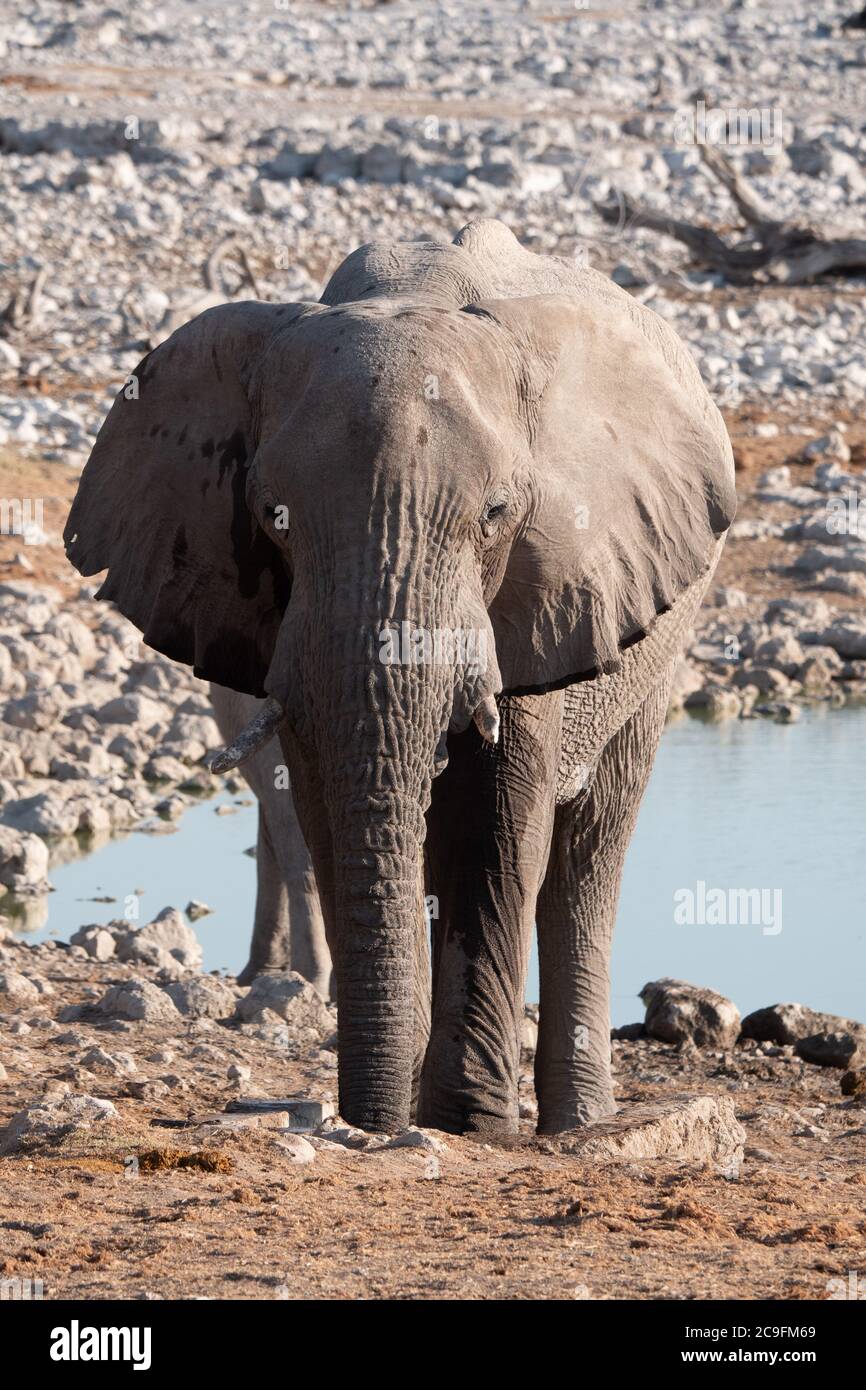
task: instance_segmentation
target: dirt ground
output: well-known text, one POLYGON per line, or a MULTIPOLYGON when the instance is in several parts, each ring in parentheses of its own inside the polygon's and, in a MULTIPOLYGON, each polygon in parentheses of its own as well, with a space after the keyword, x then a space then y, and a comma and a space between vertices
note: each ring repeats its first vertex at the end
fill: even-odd
MULTIPOLYGON (((729 1053, 694 1052, 646 1041, 614 1043, 617 1098, 622 1110, 686 1093, 730 1098, 746 1134, 744 1162, 732 1166, 672 1159, 594 1162, 569 1156, 562 1140, 536 1138, 525 1119, 520 1139, 505 1146, 442 1134, 443 1152, 345 1148, 316 1140, 316 1159, 303 1166, 291 1161, 277 1116, 254 1128, 224 1115, 241 1090, 228 1076, 232 1062, 250 1067, 246 1095, 327 1099, 335 1090, 334 1054, 320 1045, 283 1049, 229 1022, 142 1023, 107 1019, 90 1008, 72 1024, 57 1018, 72 1003, 92 1004, 109 983, 142 974, 142 967, 77 960, 63 948, 14 945, 15 969, 38 974, 53 990, 12 1034, 3 1055, 8 1075, 0 1090, 0 1126, 38 1097, 83 1092, 114 1103, 118 1115, 102 1125, 67 1134, 27 1138, 0 1161, 0 1278, 42 1280, 45 1299, 828 1299, 835 1280, 866 1269, 866 1098, 845 1098, 839 1073, 748 1042, 729 1053), (137 1060, 133 1078, 88 1054, 94 1046, 114 1058, 120 1048, 137 1060), (160 1078, 159 1099, 146 1098, 160 1078)), ((531 1059, 525 1055, 522 1093, 531 1095, 531 1059)))

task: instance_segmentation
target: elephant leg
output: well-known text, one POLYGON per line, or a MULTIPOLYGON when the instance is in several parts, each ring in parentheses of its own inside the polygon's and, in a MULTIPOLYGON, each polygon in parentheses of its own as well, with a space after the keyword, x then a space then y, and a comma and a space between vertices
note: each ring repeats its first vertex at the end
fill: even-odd
POLYGON ((241 983, 248 983, 259 973, 292 969, 311 982, 323 997, 330 998, 332 965, 312 862, 304 840, 289 787, 274 787, 272 768, 265 777, 262 767, 256 767, 250 782, 259 797, 257 856, 257 896, 249 963, 238 978, 241 983))
POLYGON ((285 971, 290 968, 289 901, 288 889, 283 880, 263 805, 260 801, 258 809, 258 826, 256 855, 257 889, 253 930, 248 962, 237 978, 241 985, 250 984, 260 973, 285 971))
POLYGON ((291 968, 309 980, 325 999, 332 997, 332 964, 312 861, 303 837, 290 790, 284 790, 276 794, 281 798, 278 856, 283 879, 287 889, 291 968))
POLYGON ((448 740, 449 765, 433 785, 433 798, 428 818, 428 863, 430 892, 435 896, 433 1009, 430 1039, 422 1075, 418 1122, 453 1132, 508 1132, 517 1130, 519 1039, 529 948, 537 894, 548 856, 559 754, 562 694, 557 692, 548 695, 504 698, 500 703, 501 731, 498 747, 485 746, 474 727, 448 740))
MULTIPOLYGON (((249 961, 237 978, 241 984, 249 984, 258 974, 293 969, 308 979, 326 999, 330 995, 331 963, 315 877, 289 788, 277 784, 275 773, 281 754, 279 743, 273 740, 262 748, 243 767, 243 776, 258 799, 257 870, 257 894, 249 961)), ((231 743, 241 729, 261 709, 261 701, 213 684, 209 691, 217 723, 227 743, 231 743)))
POLYGON ((538 1133, 555 1133, 597 1120, 615 1111, 610 1062, 610 951, 624 860, 665 720, 670 681, 662 681, 604 746, 590 785, 571 801, 557 807, 548 867, 539 897, 537 915, 540 980, 540 1023, 535 1065, 535 1083, 539 1110, 538 1133))
POLYGON ((414 951, 414 1003, 415 1037, 410 1117, 413 1123, 418 1123, 421 1081, 424 1063, 429 1042, 431 1022, 431 973, 430 924, 424 911, 420 916, 414 951))

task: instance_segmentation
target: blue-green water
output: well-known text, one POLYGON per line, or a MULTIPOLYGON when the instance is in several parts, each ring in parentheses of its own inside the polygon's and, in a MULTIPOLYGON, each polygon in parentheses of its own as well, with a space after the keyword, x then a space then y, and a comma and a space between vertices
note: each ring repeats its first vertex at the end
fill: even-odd
MULTIPOLYGON (((613 954, 613 1022, 618 1025, 644 1016, 637 994, 646 981, 666 974, 710 986, 733 998, 743 1012, 779 1001, 798 1000, 818 1009, 866 1019, 866 708, 810 711, 798 724, 782 725, 759 720, 710 725, 683 717, 666 730, 627 859, 613 954), (696 889, 701 880, 709 890, 765 890, 764 909, 741 925, 676 924, 675 893, 696 889)), ((140 922, 146 922, 166 904, 183 908, 192 897, 202 899, 216 910, 195 925, 205 952, 205 968, 239 969, 245 963, 255 894, 255 861, 243 852, 256 841, 255 807, 238 805, 234 815, 215 815, 217 805, 237 804, 224 795, 188 810, 177 833, 153 837, 141 833, 114 840, 95 853, 51 870, 55 891, 47 900, 48 918, 31 939, 51 932, 65 938, 80 925, 124 915, 124 900, 140 888, 140 922), (81 901, 104 894, 116 898, 113 904, 81 901)), ((537 998, 537 969, 534 952, 526 998, 537 998)))

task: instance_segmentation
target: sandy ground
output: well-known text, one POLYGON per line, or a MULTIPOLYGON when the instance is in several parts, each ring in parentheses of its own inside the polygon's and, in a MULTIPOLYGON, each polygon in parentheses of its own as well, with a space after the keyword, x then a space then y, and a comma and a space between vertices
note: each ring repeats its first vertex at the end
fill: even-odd
MULTIPOLYGON (((175 1025, 107 1020, 91 1007, 110 982, 148 974, 143 967, 81 960, 66 949, 7 944, 17 970, 37 974, 54 992, 20 1011, 3 1054, 8 1076, 0 1091, 0 1125, 37 1097, 87 1093, 114 1102, 118 1115, 99 1127, 27 1139, 0 1161, 0 1278, 42 1280, 45 1299, 829 1299, 836 1280, 866 1268, 866 1098, 842 1096, 839 1073, 748 1042, 729 1053, 695 1052, 647 1041, 614 1044, 617 1099, 624 1111, 686 1093, 729 1098, 746 1133, 744 1161, 732 1165, 671 1158, 613 1161, 579 1159, 563 1151, 568 1140, 536 1138, 527 1119, 518 1140, 502 1146, 441 1134, 442 1152, 347 1148, 314 1138, 316 1158, 303 1166, 291 1160, 281 1119, 226 1121, 225 1110, 242 1095, 326 1099, 335 1092, 334 1053, 314 1045, 282 1048, 228 1022, 183 1020, 175 1025), (137 1061, 132 1077, 95 1057, 93 1046, 112 1059, 125 1052, 137 1061), (91 1005, 78 1021, 48 1023, 75 1002, 91 1005), (252 1075, 240 1085, 227 1077, 231 1064, 247 1065, 252 1075)), ((531 1095, 531 1076, 524 1073, 521 1092, 531 1095)))

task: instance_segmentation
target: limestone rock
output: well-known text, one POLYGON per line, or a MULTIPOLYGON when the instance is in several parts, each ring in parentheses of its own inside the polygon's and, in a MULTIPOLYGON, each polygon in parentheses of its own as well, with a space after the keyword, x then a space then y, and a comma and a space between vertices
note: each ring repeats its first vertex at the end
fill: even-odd
POLYGON ((167 993, 149 981, 133 979, 111 987, 97 1005, 98 1010, 107 1016, 135 1021, 179 1023, 180 1015, 174 1003, 167 993))
POLYGON ((97 924, 81 926, 70 938, 70 944, 81 946, 87 954, 96 960, 104 962, 114 956, 116 948, 115 936, 108 930, 97 924))
POLYGON ((732 1101, 726 1097, 682 1095, 654 1103, 631 1105, 612 1117, 553 1141, 560 1150, 584 1158, 620 1160, 681 1157, 696 1163, 711 1161, 728 1166, 742 1161, 746 1132, 737 1120, 732 1101))
POLYGON ((650 1036, 669 1043, 691 1042, 698 1047, 729 1049, 734 1045, 740 1032, 740 1014, 733 1002, 714 991, 671 978, 663 978, 643 986, 640 997, 647 1009, 645 1027, 650 1036))
POLYGON ((426 1152, 440 1154, 448 1152, 448 1145, 433 1131, 410 1126, 407 1130, 389 1140, 385 1146, 387 1149, 406 1148, 419 1149, 426 1152))
POLYGON ((828 433, 813 440, 803 449, 803 459, 809 461, 825 462, 830 460, 840 463, 848 463, 851 458, 851 450, 840 430, 833 430, 828 433))
POLYGON ((161 704, 142 694, 125 694, 112 699, 95 711, 95 717, 103 724, 135 725, 147 730, 162 723, 165 718, 165 709, 161 704))
POLYGON ((539 1010, 538 1005, 525 1005, 524 1014, 520 1030, 520 1041, 521 1051, 528 1056, 534 1054, 537 1048, 539 1023, 539 1010))
POLYGON ((137 1067, 132 1055, 127 1052, 110 1053, 101 1047, 95 1045, 81 1057, 81 1065, 93 1071, 102 1071, 114 1075, 130 1075, 136 1073, 137 1067))
POLYGON ((215 977, 204 975, 171 983, 166 987, 166 991, 180 1013, 190 1017, 220 1019, 229 1018, 234 1014, 237 1000, 233 990, 223 981, 215 977))
POLYGON ((289 1162, 300 1165, 304 1165, 314 1162, 316 1158, 316 1151, 313 1145, 301 1135, 294 1135, 290 1134, 275 1140, 274 1145, 286 1158, 289 1162))
POLYGON ((47 893, 49 886, 47 878, 49 854, 46 844, 36 835, 0 824, 0 884, 16 894, 47 893))
POLYGON ((68 1095, 55 1099, 40 1098, 23 1110, 14 1115, 8 1124, 0 1133, 0 1153, 7 1154, 34 1142, 54 1142, 71 1134, 102 1126, 118 1118, 118 1112, 111 1101, 84 1094, 80 1095, 68 1095))
POLYGON ((3 823, 19 831, 42 837, 68 837, 78 832, 81 815, 80 807, 56 788, 22 798, 10 804, 2 813, 3 823))
POLYGON ((35 1004, 40 998, 40 991, 34 982, 19 972, 11 969, 0 973, 0 1008, 25 1006, 35 1004))
POLYGON ((246 995, 238 1001, 236 1017, 242 1022, 250 1024, 272 1023, 275 1016, 289 1024, 291 1029, 307 1032, 319 1040, 332 1032, 335 1024, 334 1015, 311 984, 294 971, 277 975, 261 975, 256 978, 246 995))
POLYGON ((117 933, 117 955, 121 961, 138 961, 176 973, 180 970, 198 970, 202 963, 202 948, 194 932, 177 909, 168 907, 161 911, 153 921, 140 928, 132 927, 117 933))

